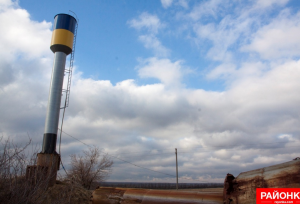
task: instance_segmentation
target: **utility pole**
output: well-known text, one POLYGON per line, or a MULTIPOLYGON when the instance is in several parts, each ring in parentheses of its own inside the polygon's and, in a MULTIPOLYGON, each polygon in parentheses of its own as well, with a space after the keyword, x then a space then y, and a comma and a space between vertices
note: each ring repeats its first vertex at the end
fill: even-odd
POLYGON ((176 162, 176 188, 178 191, 178 168, 177 155, 177 148, 175 148, 176 162))

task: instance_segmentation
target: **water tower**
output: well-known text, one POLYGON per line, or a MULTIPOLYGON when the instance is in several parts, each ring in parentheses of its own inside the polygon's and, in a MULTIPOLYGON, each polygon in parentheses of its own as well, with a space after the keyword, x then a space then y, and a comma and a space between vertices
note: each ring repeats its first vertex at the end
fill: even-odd
POLYGON ((59 121, 61 108, 64 109, 68 106, 69 100, 70 89, 75 46, 77 29, 77 20, 73 16, 66 14, 57 14, 54 18, 53 30, 50 48, 54 54, 54 59, 48 101, 43 139, 42 150, 37 157, 37 165, 29 167, 27 169, 26 175, 30 177, 37 177, 37 171, 43 171, 49 181, 47 186, 51 186, 55 184, 57 172, 60 162, 60 155, 57 153, 56 148, 59 121), (63 83, 65 74, 68 74, 67 88, 63 91, 63 83), (66 63, 66 59, 69 54, 71 54, 70 62, 70 66, 67 70, 65 67, 66 63), (61 104, 61 98, 64 91, 66 98, 63 108, 61 104))

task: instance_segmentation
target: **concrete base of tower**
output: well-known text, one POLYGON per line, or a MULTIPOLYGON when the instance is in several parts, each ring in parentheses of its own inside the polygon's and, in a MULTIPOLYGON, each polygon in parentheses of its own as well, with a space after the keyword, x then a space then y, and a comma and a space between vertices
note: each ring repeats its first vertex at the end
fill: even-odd
POLYGON ((52 154, 40 153, 37 156, 37 171, 43 171, 41 172, 37 172, 37 175, 41 174, 38 179, 42 179, 45 180, 48 185, 46 186, 50 187, 53 186, 56 182, 57 174, 58 168, 59 170, 60 160, 60 155, 56 153, 52 154))

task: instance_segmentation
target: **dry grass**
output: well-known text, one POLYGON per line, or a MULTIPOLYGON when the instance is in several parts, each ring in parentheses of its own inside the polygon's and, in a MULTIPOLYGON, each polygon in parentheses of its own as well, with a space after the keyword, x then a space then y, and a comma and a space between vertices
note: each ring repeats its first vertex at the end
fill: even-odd
POLYGON ((69 203, 75 204, 79 203, 88 204, 90 199, 91 193, 90 191, 83 188, 81 184, 75 181, 68 180, 62 181, 57 181, 55 185, 48 188, 48 183, 51 178, 51 174, 45 177, 44 170, 37 167, 35 177, 30 176, 26 177, 26 166, 36 166, 36 157, 37 151, 33 151, 32 155, 25 154, 25 151, 31 142, 29 138, 29 142, 20 146, 15 144, 12 140, 4 138, 0 136, 0 203, 13 204, 65 204, 69 203), (36 176, 41 175, 43 176, 36 176))
POLYGON ((81 186, 79 185, 73 184, 69 182, 65 182, 57 181, 55 185, 52 187, 48 188, 48 190, 44 193, 46 194, 42 203, 43 204, 52 204, 56 203, 63 204, 89 204, 90 197, 92 193, 91 191, 87 190, 81 186))

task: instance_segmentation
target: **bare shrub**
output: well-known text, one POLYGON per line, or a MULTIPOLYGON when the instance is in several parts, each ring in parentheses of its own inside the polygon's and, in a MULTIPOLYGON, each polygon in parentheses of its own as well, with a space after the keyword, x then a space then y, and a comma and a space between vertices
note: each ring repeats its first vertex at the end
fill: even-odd
POLYGON ((39 150, 35 147, 29 151, 28 149, 31 144, 31 140, 30 137, 26 144, 21 145, 17 145, 11 140, 0 137, 0 203, 11 204, 41 204, 82 203, 88 203, 90 193, 80 186, 70 182, 59 182, 52 187, 48 188, 48 183, 51 177, 47 176, 45 178, 45 169, 36 166, 36 157, 39 150), (31 174, 26 176, 30 178, 25 178, 27 165, 36 170, 31 174))
POLYGON ((15 144, 9 139, 4 140, 2 136, 0 139, 1 148, 0 161, 0 200, 5 203, 27 203, 26 199, 30 193, 29 185, 26 188, 25 176, 26 170, 26 166, 30 161, 27 160, 27 156, 25 153, 25 149, 31 144, 31 139, 29 139, 28 143, 24 144, 23 146, 19 146, 15 144))
POLYGON ((82 185, 85 189, 90 189, 93 182, 101 182, 105 180, 109 175, 111 172, 111 168, 113 164, 113 161, 109 158, 107 154, 103 155, 102 156, 101 152, 98 147, 92 147, 94 148, 89 148, 89 150, 87 151, 83 151, 83 156, 81 155, 76 155, 74 154, 70 156, 71 158, 71 170, 69 170, 68 177, 69 179, 78 183, 82 185))
MULTIPOLYGON (((36 162, 36 157, 38 150, 35 146, 30 151, 28 148, 31 144, 32 140, 29 138, 27 143, 20 145, 15 144, 12 139, 5 139, 2 137, 0 137, 0 199, 1 203, 8 203, 6 204, 15 203, 13 204, 22 203, 42 203, 44 199, 47 188, 47 183, 49 179, 44 177, 39 176, 35 177, 34 185, 26 176, 26 170, 27 166, 35 166, 36 162)), ((37 169, 34 175, 40 175, 44 173, 42 169, 37 169)))

